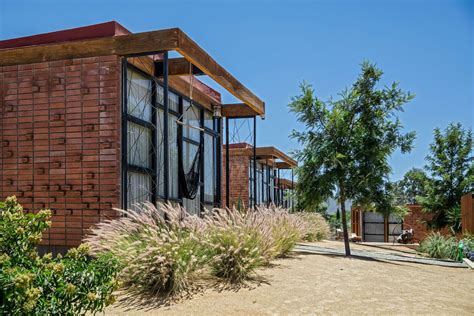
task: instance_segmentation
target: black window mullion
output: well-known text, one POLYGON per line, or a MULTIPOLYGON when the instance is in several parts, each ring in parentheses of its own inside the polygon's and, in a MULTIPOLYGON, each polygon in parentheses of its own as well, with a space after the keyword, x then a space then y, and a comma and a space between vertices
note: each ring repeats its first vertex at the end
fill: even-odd
POLYGON ((156 85, 154 80, 152 80, 151 89, 152 87, 152 96, 151 100, 152 106, 152 111, 151 116, 153 128, 152 131, 152 139, 151 156, 152 162, 151 166, 152 170, 152 184, 151 188, 152 190, 151 199, 153 204, 156 204, 159 194, 158 181, 159 183, 158 174, 157 156, 158 144, 158 112, 156 106, 157 101, 156 92, 156 85))
MULTIPOLYGON (((183 125, 179 124, 177 124, 178 131, 177 135, 178 157, 184 158, 183 157, 184 149, 184 145, 187 140, 185 140, 183 125), (179 135, 181 135, 181 140, 179 136, 179 135)), ((183 100, 182 96, 179 97, 178 112, 179 110, 178 116, 178 120, 180 116, 181 117, 181 121, 184 122, 184 109, 183 100)), ((181 189, 181 185, 182 178, 181 180, 178 174, 178 196, 181 201, 181 205, 184 206, 183 203, 184 202, 183 197, 183 193, 181 189)), ((179 161, 178 164, 183 163, 182 161, 179 161)), ((179 166, 178 169, 179 171, 179 166)))
POLYGON ((128 106, 128 88, 127 73, 128 67, 127 58, 123 58, 122 63, 122 155, 121 159, 122 163, 122 191, 122 208, 127 210, 128 206, 128 156, 128 146, 127 142, 128 130, 127 122, 128 106))
MULTIPOLYGON (((205 160, 206 158, 204 154, 205 152, 204 131, 205 130, 201 130, 200 133, 200 143, 203 145, 199 147, 201 160, 200 171, 200 179, 201 177, 200 186, 200 204, 201 206, 199 211, 200 213, 203 211, 205 196, 205 178, 204 173, 205 160)), ((200 110, 200 122, 199 127, 203 128, 204 126, 204 110, 202 107, 200 110)))

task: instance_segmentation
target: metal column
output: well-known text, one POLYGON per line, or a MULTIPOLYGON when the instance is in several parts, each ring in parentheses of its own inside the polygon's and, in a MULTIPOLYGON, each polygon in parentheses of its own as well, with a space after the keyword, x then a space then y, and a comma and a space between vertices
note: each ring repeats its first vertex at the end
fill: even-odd
POLYGON ((291 191, 290 199, 291 197, 291 209, 293 213, 294 211, 294 175, 293 168, 291 168, 291 183, 292 187, 290 193, 291 191))
POLYGON ((230 207, 230 201, 229 197, 230 191, 230 183, 229 164, 229 119, 230 118, 226 117, 226 123, 225 130, 226 136, 225 134, 226 142, 226 146, 225 150, 226 154, 226 207, 230 207))
POLYGON ((168 53, 167 51, 163 53, 163 93, 164 99, 163 103, 164 107, 164 113, 163 124, 164 122, 163 134, 164 160, 163 158, 164 166, 164 196, 165 200, 169 199, 169 146, 169 131, 168 133, 169 125, 169 109, 168 88, 169 90, 168 81, 168 53))
POLYGON ((122 169, 122 187, 121 191, 122 197, 122 209, 127 209, 128 199, 127 201, 128 189, 128 173, 127 166, 128 168, 127 153, 127 127, 128 101, 127 86, 128 88, 127 79, 127 58, 125 57, 122 61, 122 121, 121 119, 122 127, 122 153, 121 157, 122 169))
POLYGON ((256 130, 257 132, 256 123, 256 116, 254 116, 253 119, 254 126, 253 141, 253 162, 254 170, 253 168, 254 184, 254 205, 252 206, 256 207, 257 205, 257 170, 256 151, 256 130))

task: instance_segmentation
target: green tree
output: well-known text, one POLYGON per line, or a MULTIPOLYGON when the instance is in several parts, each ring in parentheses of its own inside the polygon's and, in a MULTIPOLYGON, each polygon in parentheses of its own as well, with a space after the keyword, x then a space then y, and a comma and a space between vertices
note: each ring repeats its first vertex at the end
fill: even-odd
POLYGON ((434 141, 430 146, 430 152, 426 158, 427 162, 426 168, 430 174, 430 179, 426 189, 425 196, 419 198, 425 212, 433 213, 433 218, 429 223, 433 228, 438 228, 450 225, 457 231, 460 227, 460 200, 463 195, 474 190, 474 168, 473 145, 473 137, 471 129, 464 129, 460 123, 451 123, 443 132, 438 127, 434 131, 434 141))
POLYGON ((340 94, 337 100, 331 99, 324 101, 316 97, 314 89, 306 83, 300 85, 302 94, 294 97, 289 106, 291 111, 296 113, 298 121, 304 125, 304 131, 293 131, 292 135, 303 147, 294 154, 302 164, 297 170, 298 180, 297 190, 300 203, 311 205, 325 200, 329 197, 336 197, 340 203, 344 235, 346 255, 350 255, 347 227, 345 202, 349 200, 361 202, 373 201, 374 205, 382 207, 388 204, 385 189, 391 169, 388 163, 389 156, 398 148, 403 152, 410 152, 415 133, 402 134, 402 126, 396 115, 402 108, 405 103, 412 99, 412 95, 401 90, 396 83, 381 89, 376 87, 383 74, 375 65, 365 62, 362 66, 361 73, 354 84, 340 94))
POLYGON ((428 177, 425 172, 421 169, 413 168, 406 172, 402 180, 394 183, 394 192, 396 196, 396 201, 398 205, 411 204, 417 203, 417 197, 424 196, 426 191, 427 186, 429 181, 428 177))

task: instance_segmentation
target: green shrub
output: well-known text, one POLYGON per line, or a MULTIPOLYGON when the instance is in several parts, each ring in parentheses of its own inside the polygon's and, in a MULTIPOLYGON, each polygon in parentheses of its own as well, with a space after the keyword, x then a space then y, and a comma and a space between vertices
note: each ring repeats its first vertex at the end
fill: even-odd
POLYGON ((121 211, 127 216, 113 221, 100 223, 86 239, 92 247, 94 253, 112 252, 124 267, 120 274, 120 279, 123 283, 125 293, 129 295, 154 295, 162 298, 181 293, 189 290, 190 282, 196 271, 202 269, 205 258, 201 252, 201 243, 196 233, 201 220, 196 217, 185 213, 183 209, 178 206, 174 207, 169 204, 159 204, 158 209, 150 204, 145 204, 133 210, 121 211))
POLYGON ((1 205, 0 222, 0 314, 23 315, 72 315, 98 312, 103 310, 105 306, 113 302, 112 292, 117 286, 115 278, 118 266, 116 261, 109 253, 92 260, 88 255, 89 248, 86 244, 70 250, 64 258, 60 256, 53 258, 50 254, 43 256, 39 256, 36 250, 36 245, 41 241, 41 233, 50 226, 50 211, 41 211, 36 214, 26 214, 18 203, 15 197, 10 197, 1 205))
POLYGON ((445 237, 438 232, 432 233, 427 237, 420 243, 419 251, 428 254, 429 257, 440 259, 456 258, 457 254, 457 247, 458 243, 455 237, 445 237))
MULTIPOLYGON (((433 258, 459 260, 459 241, 454 237, 446 237, 442 235, 438 232, 435 233, 432 233, 421 242, 418 250, 423 253, 425 253, 429 256, 433 258)), ((465 234, 461 239, 463 248, 462 254, 466 258, 468 253, 474 251, 474 235, 469 234, 465 234)))

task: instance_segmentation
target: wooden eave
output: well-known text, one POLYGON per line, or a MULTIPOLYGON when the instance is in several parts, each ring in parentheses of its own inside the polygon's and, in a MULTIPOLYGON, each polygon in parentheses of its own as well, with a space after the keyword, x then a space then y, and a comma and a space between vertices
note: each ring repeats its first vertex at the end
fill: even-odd
POLYGON ((223 104, 222 107, 222 116, 225 117, 232 118, 245 117, 249 117, 258 116, 259 114, 253 109, 247 106, 246 104, 242 103, 238 103, 234 104, 223 104))
MULTIPOLYGON (((182 76, 169 76, 168 80, 170 88, 174 89, 179 93, 191 99, 190 90, 192 90, 192 99, 199 104, 212 111, 212 106, 221 104, 220 98, 221 97, 217 98, 210 94, 205 93, 197 88, 196 86, 198 83, 198 79, 194 80, 192 89, 190 89, 191 82, 182 76)), ((155 63, 150 57, 146 56, 139 57, 128 58, 127 62, 140 69, 151 76, 155 75, 155 63)))
MULTIPOLYGON (((276 162, 275 163, 276 167, 280 169, 290 169, 297 166, 297 161, 293 159, 279 150, 274 147, 256 147, 256 155, 257 159, 268 159, 281 160, 276 162), (279 168, 278 166, 281 166, 285 168, 279 168), (284 166, 290 167, 288 168, 284 166)), ((239 148, 229 149, 230 155, 239 156, 253 156, 253 148, 239 148)))
POLYGON ((277 161, 275 165, 277 169, 291 169, 296 166, 294 165, 292 165, 286 162, 282 161, 277 161))
POLYGON ((279 178, 278 180, 277 178, 277 184, 278 182, 281 187, 291 188, 292 190, 296 184, 290 180, 283 178, 279 178))
POLYGON ((265 112, 265 103, 227 71, 179 28, 171 28, 162 30, 83 40, 6 49, 0 50, 0 66, 6 66, 60 60, 72 58, 79 58, 112 55, 127 56, 131 57, 141 54, 150 54, 176 50, 198 69, 206 74, 262 117, 265 112))

